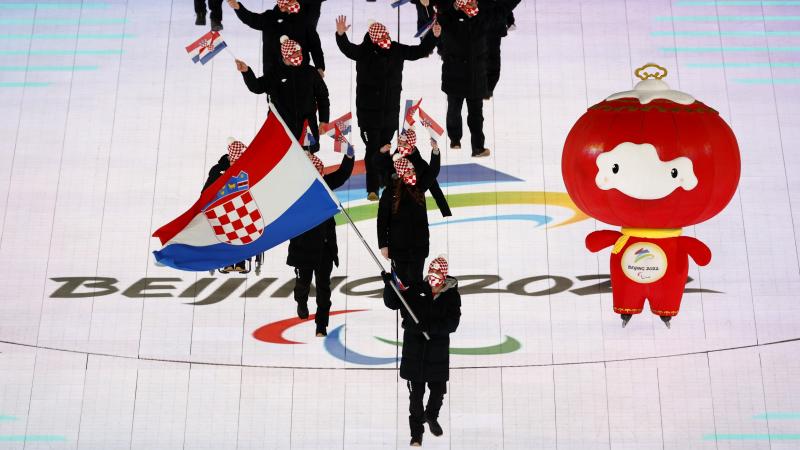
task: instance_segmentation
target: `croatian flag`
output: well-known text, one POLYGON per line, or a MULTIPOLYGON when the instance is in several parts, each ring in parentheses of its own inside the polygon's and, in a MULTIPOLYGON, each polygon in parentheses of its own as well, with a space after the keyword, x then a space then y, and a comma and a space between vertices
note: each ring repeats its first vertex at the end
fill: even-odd
POLYGON ((422 97, 415 103, 411 100, 406 100, 405 104, 404 121, 401 132, 406 130, 414 125, 415 121, 413 117, 419 108, 422 100, 422 97))
POLYGON ((316 141, 310 129, 307 118, 304 122, 303 129, 301 137, 301 146, 306 147, 312 146, 316 144, 316 141))
POLYGON ((328 135, 334 139, 334 151, 341 153, 345 149, 351 146, 345 136, 351 132, 351 128, 352 112, 348 112, 348 113, 336 119, 325 126, 320 128, 320 134, 328 135))
POLYGON ((441 137, 444 133, 444 129, 431 117, 421 108, 419 108, 418 113, 420 120, 421 124, 427 129, 432 139, 435 135, 441 137))
POLYGON ((403 284, 393 267, 391 272, 392 278, 397 288, 401 291, 405 291, 409 288, 403 284))
POLYGON ((210 270, 233 264, 259 254, 316 226, 337 213, 339 201, 327 186, 283 121, 271 107, 271 113, 245 153, 214 183, 206 189, 192 207, 176 219, 157 230, 152 236, 159 238, 164 248, 153 252, 158 263, 181 270, 196 271, 210 270))
POLYGON ((193 63, 199 62, 204 65, 223 49, 227 46, 220 34, 216 31, 210 31, 188 46, 187 45, 186 50, 192 58, 193 63))

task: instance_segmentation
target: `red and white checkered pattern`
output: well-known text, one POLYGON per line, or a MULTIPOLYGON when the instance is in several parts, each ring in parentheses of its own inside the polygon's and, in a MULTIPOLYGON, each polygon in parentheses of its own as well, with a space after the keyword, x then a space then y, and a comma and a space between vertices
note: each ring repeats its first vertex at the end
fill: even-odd
POLYGON ((234 245, 246 245, 257 239, 262 235, 265 225, 260 212, 248 189, 247 190, 227 201, 204 212, 217 237, 220 241, 234 245))
POLYGON ((433 288, 444 284, 449 269, 449 265, 444 255, 440 255, 431 261, 428 268, 428 282, 433 288))
POLYGON ((309 152, 306 152, 306 154, 320 175, 324 175, 324 163, 315 155, 309 152))
POLYGON ((300 10, 300 3, 296 0, 277 0, 277 4, 281 10, 285 10, 285 12, 292 14, 298 13, 300 10))
POLYGON ((470 0, 455 0, 455 6, 469 17, 473 17, 478 14, 479 10, 477 6, 469 6, 470 0))
POLYGON ((398 175, 402 180, 405 183, 412 186, 416 185, 417 179, 413 166, 409 160, 403 157, 400 157, 399 155, 395 155, 394 162, 394 167, 398 175))
POLYGON ((382 24, 378 22, 374 22, 369 26, 368 31, 369 36, 373 43, 384 49, 389 49, 391 46, 391 41, 390 36, 386 27, 382 24))
POLYGON ((281 54, 283 59, 289 62, 292 66, 299 66, 302 62, 303 59, 301 46, 295 41, 290 39, 285 35, 280 38, 281 46, 281 54))
POLYGON ((247 148, 241 141, 235 140, 228 145, 228 155, 229 161, 231 165, 237 160, 238 160, 247 148))

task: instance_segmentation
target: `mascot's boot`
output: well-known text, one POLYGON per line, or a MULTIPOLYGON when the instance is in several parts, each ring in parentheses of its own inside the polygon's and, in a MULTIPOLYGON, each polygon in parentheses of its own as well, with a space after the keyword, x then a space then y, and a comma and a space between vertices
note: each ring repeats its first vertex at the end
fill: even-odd
POLYGON ((671 325, 670 323, 672 316, 660 316, 661 319, 665 325, 668 329, 671 329, 671 325))
POLYGON ((620 316, 622 320, 622 326, 624 329, 632 317, 632 315, 630 314, 620 314, 620 316))

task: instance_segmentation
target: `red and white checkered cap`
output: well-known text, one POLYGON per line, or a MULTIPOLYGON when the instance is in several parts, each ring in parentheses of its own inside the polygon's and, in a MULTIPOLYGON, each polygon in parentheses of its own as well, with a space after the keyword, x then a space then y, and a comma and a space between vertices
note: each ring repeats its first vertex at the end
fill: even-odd
POLYGON ((407 128, 403 133, 403 134, 408 145, 414 147, 412 146, 416 145, 417 140, 417 136, 415 131, 414 128, 407 128))
POLYGON ((428 268, 428 282, 433 287, 443 285, 448 274, 449 265, 445 255, 440 255, 431 261, 428 268))
POLYGON ((289 37, 285 35, 280 37, 281 47, 281 54, 284 59, 290 59, 295 52, 302 50, 301 46, 295 41, 288 38, 289 37))
POLYGON ((296 0, 277 0, 277 5, 281 8, 287 8, 287 13, 298 13, 300 9, 300 3, 296 0))
POLYGON ((470 0, 455 0, 455 4, 456 8, 460 10, 466 14, 470 17, 472 17, 478 14, 479 10, 477 6, 474 7, 468 6, 470 0))
POLYGON ((386 27, 382 24, 378 22, 374 22, 369 25, 368 33, 372 42, 382 48, 387 49, 391 47, 391 41, 390 36, 386 27))
POLYGON ((412 186, 416 185, 417 181, 416 174, 414 170, 413 166, 409 160, 403 157, 399 154, 395 154, 393 158, 395 170, 404 183, 412 186))
POLYGON ((324 165, 322 161, 315 155, 313 153, 307 152, 306 153, 306 154, 314 166, 317 171, 322 175, 324 174, 324 165))
POLYGON ((232 164, 242 156, 247 147, 240 141, 229 137, 227 151, 230 164, 232 164))

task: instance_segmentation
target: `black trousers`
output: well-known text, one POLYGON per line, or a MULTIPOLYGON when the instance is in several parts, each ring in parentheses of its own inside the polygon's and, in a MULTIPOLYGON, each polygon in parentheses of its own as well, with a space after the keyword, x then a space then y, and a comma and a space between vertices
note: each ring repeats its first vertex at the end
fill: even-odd
MULTIPOLYGON (((467 121, 471 136, 471 144, 473 154, 482 152, 484 148, 485 139, 483 131, 483 99, 479 98, 466 98, 468 112, 467 121)), ((446 121, 447 132, 451 141, 460 142, 463 135, 462 120, 462 116, 461 111, 465 98, 452 95, 447 95, 448 107, 446 121)))
MULTIPOLYGON (((222 0, 208 0, 208 7, 211 12, 210 16, 211 20, 222 22, 222 0)), ((205 15, 207 10, 206 9, 206 0, 194 0, 195 13, 205 15)))
POLYGON ((424 258, 416 261, 402 261, 394 260, 392 261, 397 275, 404 285, 409 286, 415 282, 420 282, 423 280, 424 262, 424 258))
MULTIPOLYGON (((365 145, 365 155, 364 160, 366 172, 366 188, 367 192, 373 192, 377 193, 380 186, 388 184, 387 174, 381 173, 381 165, 377 163, 375 155, 377 154, 382 146, 391 142, 397 127, 388 127, 384 128, 361 128, 361 138, 365 145)), ((386 158, 390 158, 387 153, 386 158)))
POLYGON ((321 13, 321 2, 317 1, 313 1, 311 2, 302 4, 302 8, 305 8, 307 17, 310 23, 313 30, 317 30, 318 23, 321 13))
POLYGON ((424 424, 427 418, 433 420, 438 419, 439 414, 446 391, 446 382, 428 382, 429 396, 427 406, 423 407, 423 399, 425 392, 425 382, 407 381, 407 386, 409 390, 409 426, 412 437, 421 437, 424 431, 424 424))
POLYGON ((499 81, 501 69, 501 43, 502 37, 498 36, 489 36, 487 40, 488 53, 487 58, 487 71, 489 95, 493 97, 493 92, 499 81))
POLYGON ((331 297, 330 278, 333 266, 333 262, 331 258, 327 258, 312 269, 308 268, 295 268, 296 282, 294 289, 294 297, 296 302, 301 303, 307 303, 310 291, 312 274, 315 280, 317 309, 315 318, 315 322, 318 327, 327 327, 331 305, 331 297))

